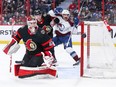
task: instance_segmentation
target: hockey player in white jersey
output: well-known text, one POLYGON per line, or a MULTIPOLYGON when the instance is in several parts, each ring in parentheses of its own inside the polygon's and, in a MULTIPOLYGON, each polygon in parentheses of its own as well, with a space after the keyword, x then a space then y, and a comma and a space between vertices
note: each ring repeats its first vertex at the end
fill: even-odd
POLYGON ((55 44, 55 46, 57 46, 61 44, 65 45, 64 46, 64 48, 69 55, 70 53, 70 56, 74 59, 76 63, 72 65, 78 65, 80 61, 80 59, 75 51, 73 50, 72 45, 72 40, 71 35, 74 27, 73 27, 74 25, 75 24, 70 21, 70 12, 67 10, 63 10, 61 14, 61 16, 57 16, 53 21, 52 25, 54 25, 53 28, 55 32, 56 36, 52 38, 54 39, 53 40, 55 44))

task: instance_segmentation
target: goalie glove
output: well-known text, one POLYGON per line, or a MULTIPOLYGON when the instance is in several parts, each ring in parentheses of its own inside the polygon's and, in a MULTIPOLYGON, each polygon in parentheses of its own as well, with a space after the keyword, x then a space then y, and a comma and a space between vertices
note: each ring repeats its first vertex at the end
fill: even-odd
POLYGON ((8 45, 7 44, 3 50, 4 53, 8 55, 10 55, 17 52, 20 47, 20 46, 15 39, 12 39, 10 43, 8 45))
POLYGON ((49 26, 44 25, 42 28, 47 34, 50 32, 51 32, 52 28, 49 26))
POLYGON ((47 51, 43 53, 42 51, 43 59, 44 61, 47 66, 47 67, 51 67, 53 65, 54 57, 52 55, 50 51, 47 51))

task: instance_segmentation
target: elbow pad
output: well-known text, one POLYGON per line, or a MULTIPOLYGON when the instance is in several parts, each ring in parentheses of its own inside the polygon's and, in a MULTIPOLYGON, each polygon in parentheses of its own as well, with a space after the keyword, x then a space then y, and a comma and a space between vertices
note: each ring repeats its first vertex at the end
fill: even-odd
POLYGON ((58 18, 55 18, 54 21, 54 23, 58 24, 60 21, 58 18))

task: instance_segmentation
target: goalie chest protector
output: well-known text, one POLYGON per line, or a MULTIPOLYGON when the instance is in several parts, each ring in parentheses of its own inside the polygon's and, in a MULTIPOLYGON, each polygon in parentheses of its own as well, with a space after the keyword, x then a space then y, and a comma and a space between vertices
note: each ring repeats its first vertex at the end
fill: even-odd
POLYGON ((37 54, 35 53, 39 53, 43 51, 48 47, 49 47, 51 48, 47 50, 49 50, 55 45, 51 44, 48 44, 52 42, 50 41, 52 41, 50 37, 46 34, 45 33, 43 29, 39 28, 38 29, 36 33, 37 34, 31 35, 30 35, 28 30, 28 26, 27 25, 22 28, 20 28, 17 32, 17 36, 16 34, 15 38, 18 38, 20 42, 21 39, 23 39, 24 43, 25 44, 27 53, 31 54, 32 55, 37 54), (46 43, 46 45, 42 45, 45 44, 46 43))

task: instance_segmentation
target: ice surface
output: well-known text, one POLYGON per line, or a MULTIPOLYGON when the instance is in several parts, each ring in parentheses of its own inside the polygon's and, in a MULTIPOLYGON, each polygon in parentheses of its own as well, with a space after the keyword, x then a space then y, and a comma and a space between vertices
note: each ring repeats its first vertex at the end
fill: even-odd
MULTIPOLYGON (((55 48, 56 52, 56 56, 58 61, 58 65, 59 65, 57 69, 58 69, 58 73, 59 77, 56 79, 33 79, 35 80, 29 79, 22 79, 16 78, 13 74, 13 70, 12 68, 12 73, 9 73, 10 57, 9 55, 5 55, 2 51, 3 48, 6 44, 5 45, 1 44, 0 47, 0 87, 20 87, 18 86, 23 87, 33 87, 31 86, 36 87, 116 87, 116 79, 100 79, 84 78, 80 78, 79 75, 79 66, 74 68, 72 66, 73 63, 75 63, 73 59, 69 56, 63 48, 63 46, 61 45, 55 48)), ((24 46, 22 44, 21 47, 17 53, 12 55, 13 61, 12 60, 12 65, 13 65, 15 60, 22 60, 22 58, 25 52, 24 46)), ((74 50, 80 55, 80 51, 79 53, 80 47, 78 46, 73 46, 74 50)))

